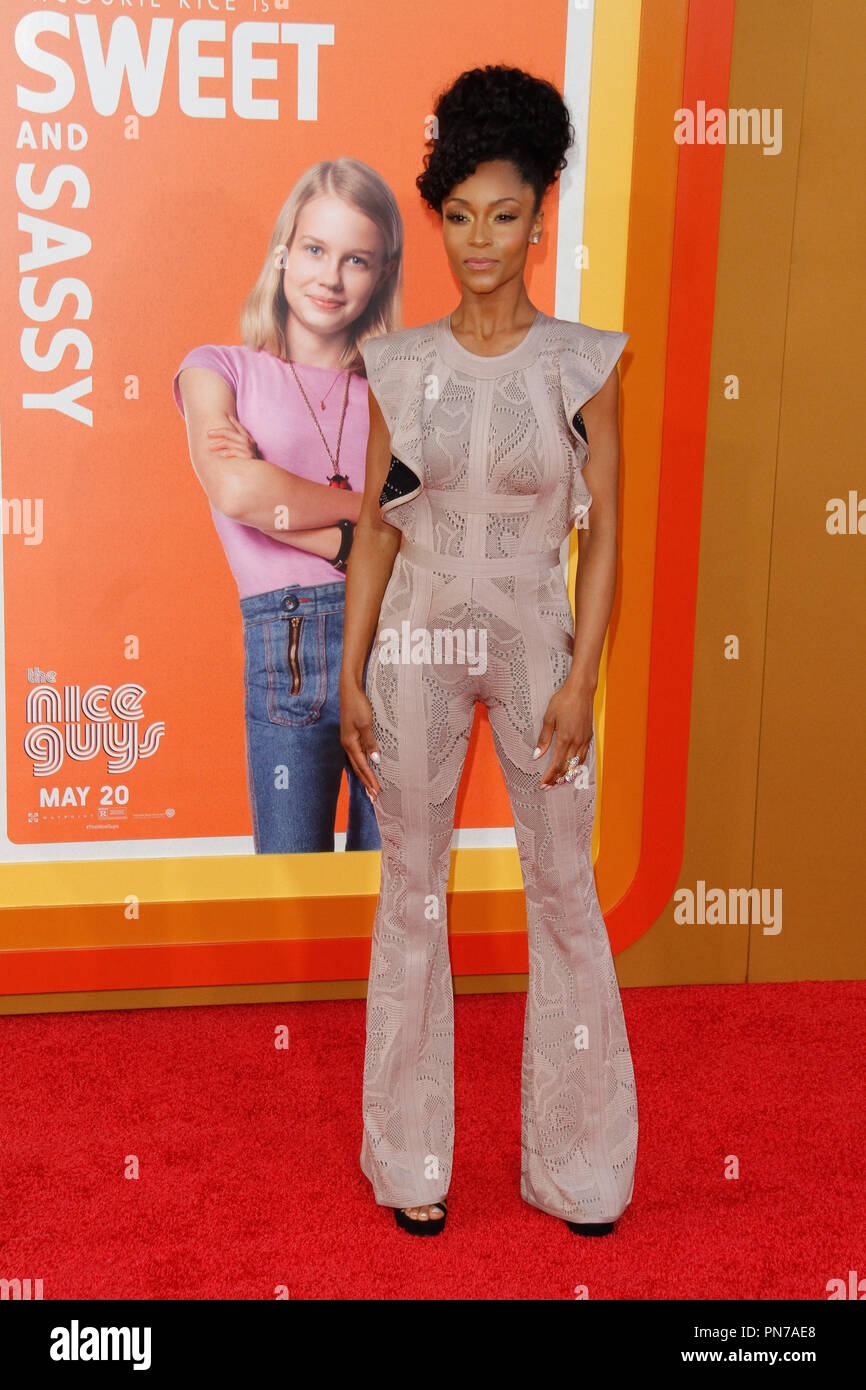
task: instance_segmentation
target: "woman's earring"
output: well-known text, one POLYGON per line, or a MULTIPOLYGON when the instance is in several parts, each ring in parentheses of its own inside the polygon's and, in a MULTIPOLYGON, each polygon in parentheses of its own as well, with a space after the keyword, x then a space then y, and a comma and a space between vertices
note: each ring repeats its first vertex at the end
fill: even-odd
POLYGON ((532 243, 537 244, 540 240, 540 234, 535 234, 530 239, 532 243))

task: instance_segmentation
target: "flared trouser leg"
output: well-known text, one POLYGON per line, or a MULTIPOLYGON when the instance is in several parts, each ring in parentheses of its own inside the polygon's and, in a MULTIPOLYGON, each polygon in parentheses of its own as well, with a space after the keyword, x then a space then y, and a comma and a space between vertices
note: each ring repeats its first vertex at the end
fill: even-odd
MULTIPOLYGON (((376 813, 382 842, 381 883, 374 925, 368 990, 361 1165, 380 1204, 405 1207, 436 1202, 449 1192, 453 1149, 453 997, 447 939, 446 893, 456 797, 478 698, 485 703, 513 814, 526 894, 529 970, 521 1077, 521 1194, 527 1202, 552 1215, 585 1223, 617 1220, 632 1198, 637 1140, 637 1104, 631 1057, 613 958, 595 887, 590 850, 596 791, 594 736, 580 781, 543 790, 539 783, 554 754, 531 758, 550 698, 566 679, 571 662, 570 610, 559 571, 545 589, 526 576, 452 585, 450 609, 440 588, 435 612, 450 628, 482 628, 487 639, 485 673, 471 676, 466 667, 385 662, 374 645, 366 682, 381 759, 376 813)), ((399 559, 382 610, 384 622, 408 613, 413 628, 430 622, 434 590, 427 576, 399 559)))
POLYGON ((374 921, 367 999, 367 1028, 364 1067, 361 1169, 372 1183, 377 1204, 404 1207, 435 1203, 447 1194, 451 1177, 454 1135, 453 1062, 453 993, 447 934, 446 896, 456 796, 472 725, 475 702, 462 669, 384 663, 375 647, 370 659, 366 688, 373 710, 373 730, 382 759, 376 770, 381 788, 375 806, 382 844, 380 892, 374 921))
POLYGON ((508 789, 525 887, 529 962, 521 1077, 521 1193, 526 1201, 544 1211, 576 1222, 597 1223, 617 1220, 632 1198, 637 1143, 637 1102, 632 1062, 612 952, 597 895, 590 853, 596 791, 596 760, 594 732, 579 780, 543 789, 539 783, 555 757, 555 743, 536 761, 532 756, 549 700, 565 679, 570 665, 569 642, 551 638, 526 616, 523 644, 506 643, 508 660, 496 663, 496 642, 485 691, 496 749, 508 789))

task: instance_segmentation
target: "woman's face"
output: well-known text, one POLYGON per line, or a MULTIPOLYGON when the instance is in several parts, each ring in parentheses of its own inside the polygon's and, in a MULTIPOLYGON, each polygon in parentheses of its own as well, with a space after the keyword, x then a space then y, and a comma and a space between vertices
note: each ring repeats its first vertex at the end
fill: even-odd
POLYGON ((283 287, 290 312, 310 330, 323 335, 344 334, 364 311, 383 277, 384 265, 384 242, 381 232, 370 218, 352 205, 333 195, 323 195, 307 202, 298 216, 292 243, 285 255, 283 287))
POLYGON ((443 242, 452 269, 464 287, 478 294, 488 293, 516 276, 522 278, 530 236, 541 231, 543 214, 534 212, 534 189, 522 181, 519 171, 509 160, 496 160, 479 164, 473 174, 453 188, 442 204, 443 242))

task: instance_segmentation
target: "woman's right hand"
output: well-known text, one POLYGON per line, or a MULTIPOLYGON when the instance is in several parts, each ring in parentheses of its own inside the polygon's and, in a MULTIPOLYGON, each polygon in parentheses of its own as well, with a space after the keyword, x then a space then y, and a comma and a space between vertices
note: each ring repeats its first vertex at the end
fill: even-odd
POLYGON ((354 770, 367 789, 374 802, 380 790, 380 785, 368 762, 368 754, 375 763, 379 761, 380 754, 373 732, 372 706, 362 687, 356 684, 345 685, 340 683, 340 741, 354 770))
POLYGON ((256 443, 234 414, 227 414, 228 425, 208 429, 210 448, 217 451, 224 457, 248 459, 257 459, 261 457, 256 443))

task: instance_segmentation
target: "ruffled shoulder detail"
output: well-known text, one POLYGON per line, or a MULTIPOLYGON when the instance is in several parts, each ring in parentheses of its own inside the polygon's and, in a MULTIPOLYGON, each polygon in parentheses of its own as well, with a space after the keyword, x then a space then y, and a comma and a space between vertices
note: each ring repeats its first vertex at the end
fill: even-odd
POLYGON ((380 502, 380 514, 418 495, 424 486, 422 435, 423 409, 428 376, 435 350, 435 323, 401 330, 366 340, 360 350, 366 367, 369 386, 380 407, 389 431, 391 450, 394 457, 380 502))
POLYGON ((417 420, 419 427, 417 440, 412 438, 407 441, 413 457, 399 456, 412 467, 420 460, 420 430, 421 410, 424 394, 424 369, 431 361, 433 350, 433 324, 399 330, 366 340, 360 349, 365 365, 369 386, 376 397, 388 427, 394 452, 399 453, 395 445, 399 436, 408 432, 411 421, 417 420))
POLYGON ((578 322, 556 320, 559 355, 559 366, 562 395, 569 428, 573 436, 585 447, 584 437, 575 419, 584 404, 598 392, 613 370, 622 353, 630 335, 626 332, 600 329, 578 322))

